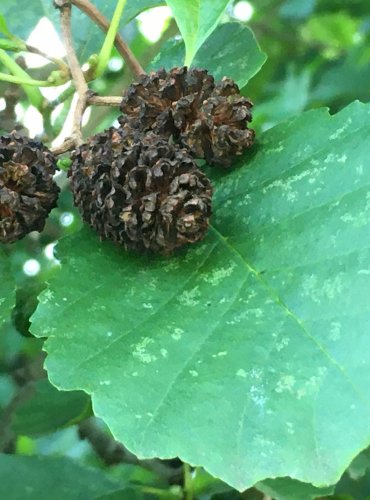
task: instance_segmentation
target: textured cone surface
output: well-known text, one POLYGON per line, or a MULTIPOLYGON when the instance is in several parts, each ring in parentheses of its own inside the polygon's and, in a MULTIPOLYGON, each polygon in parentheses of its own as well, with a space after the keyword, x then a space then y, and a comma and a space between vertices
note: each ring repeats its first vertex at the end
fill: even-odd
POLYGON ((52 208, 56 206, 59 190, 53 179, 53 175, 57 169, 55 159, 51 152, 39 142, 17 134, 13 133, 5 136, 0 136, 0 242, 5 243, 10 243, 20 239, 32 231, 41 231, 44 227, 46 219, 52 208))
POLYGON ((128 249, 161 253, 167 253, 187 243, 192 243, 202 239, 208 229, 211 210, 212 187, 209 180, 197 167, 191 157, 177 146, 170 145, 167 140, 150 133, 144 135, 140 132, 123 128, 111 129, 90 138, 88 142, 76 150, 70 172, 71 182, 75 203, 79 208, 85 221, 96 230, 102 239, 108 238, 128 249))
POLYGON ((152 130, 167 137, 172 136, 182 146, 186 147, 193 156, 206 159, 208 163, 229 167, 234 157, 243 153, 254 141, 254 131, 246 126, 252 119, 251 109, 253 105, 251 101, 239 94, 239 89, 233 80, 226 78, 218 82, 203 69, 180 67, 167 71, 163 69, 157 72, 141 76, 138 82, 131 85, 125 93, 120 109, 124 114, 120 120, 122 124, 126 123, 135 128, 145 131, 152 130))

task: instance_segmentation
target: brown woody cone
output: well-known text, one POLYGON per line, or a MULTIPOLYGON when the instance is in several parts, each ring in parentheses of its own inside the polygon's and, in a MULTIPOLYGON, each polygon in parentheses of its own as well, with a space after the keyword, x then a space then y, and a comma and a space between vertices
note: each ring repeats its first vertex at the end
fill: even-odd
POLYGON ((251 101, 239 94, 239 89, 233 80, 225 78, 218 82, 203 69, 180 67, 167 71, 163 69, 140 77, 138 82, 130 85, 123 98, 120 110, 125 114, 120 119, 121 123, 143 131, 151 130, 160 135, 168 137, 172 136, 181 146, 186 147, 194 157, 203 158, 209 163, 229 167, 234 157, 241 154, 254 143, 254 131, 246 126, 252 119, 251 109, 253 105, 251 101))
POLYGON ((211 211, 212 188, 209 180, 198 168, 187 152, 152 133, 144 135, 139 132, 123 128, 117 129, 111 128, 90 138, 88 142, 76 150, 70 172, 72 190, 74 195, 75 205, 79 207, 85 222, 95 229, 102 239, 108 239, 129 249, 167 254, 184 244, 196 242, 203 238, 208 228, 211 211))
POLYGON ((56 206, 59 190, 53 179, 53 175, 57 169, 55 159, 51 152, 39 142, 13 132, 9 135, 0 136, 0 243, 11 243, 22 238, 32 231, 40 231, 44 228, 45 222, 52 208, 56 206))

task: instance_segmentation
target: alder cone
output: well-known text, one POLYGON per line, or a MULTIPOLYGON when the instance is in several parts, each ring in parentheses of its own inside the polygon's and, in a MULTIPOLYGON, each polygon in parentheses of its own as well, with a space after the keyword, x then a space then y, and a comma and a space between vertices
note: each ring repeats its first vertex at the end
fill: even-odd
POLYGON ((140 132, 122 128, 111 128, 92 137, 75 151, 71 168, 69 172, 75 204, 80 210, 84 221, 97 231, 102 239, 108 239, 130 250, 145 251, 166 254, 185 244, 196 242, 203 238, 208 228, 211 211, 212 185, 205 174, 201 172, 187 152, 151 132, 144 135, 140 132))
POLYGON ((8 135, 0 136, 0 243, 11 243, 22 238, 32 231, 42 231, 46 220, 52 208, 56 206, 59 192, 59 188, 53 179, 53 175, 57 169, 55 159, 51 152, 40 142, 24 137, 14 132, 8 135))
POLYGON ((167 72, 163 69, 149 74, 140 76, 138 82, 131 84, 123 97, 121 110, 124 114, 120 119, 121 124, 127 124, 131 127, 145 131, 152 130, 158 134, 168 137, 172 136, 181 146, 186 147, 194 157, 206 159, 207 163, 230 167, 235 156, 241 154, 254 143, 254 131, 248 128, 248 124, 252 119, 251 109, 253 105, 250 100, 240 95, 238 87, 232 79, 225 78, 217 82, 203 69, 176 67, 167 72))

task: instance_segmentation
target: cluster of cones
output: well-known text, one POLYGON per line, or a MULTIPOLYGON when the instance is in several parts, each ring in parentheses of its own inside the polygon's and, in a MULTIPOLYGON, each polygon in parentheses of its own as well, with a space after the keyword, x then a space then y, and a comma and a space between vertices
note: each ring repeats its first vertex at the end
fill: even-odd
MULTIPOLYGON (((205 173, 200 170, 195 160, 203 159, 210 165, 229 168, 234 159, 253 144, 255 132, 247 127, 251 119, 252 102, 241 96, 238 87, 232 80, 225 78, 218 82, 205 70, 182 67, 168 71, 163 70, 142 76, 127 89, 122 101, 119 125, 89 138, 87 142, 75 150, 72 155, 73 162, 69 174, 75 202, 86 222, 95 229, 102 239, 108 238, 130 250, 147 251, 166 254, 179 247, 201 240, 208 229, 212 203, 212 185, 205 173)), ((0 139, 0 242, 15 241, 32 230, 42 230, 47 214, 56 204, 58 190, 52 178, 56 168, 55 160, 43 145, 12 134, 0 139)))

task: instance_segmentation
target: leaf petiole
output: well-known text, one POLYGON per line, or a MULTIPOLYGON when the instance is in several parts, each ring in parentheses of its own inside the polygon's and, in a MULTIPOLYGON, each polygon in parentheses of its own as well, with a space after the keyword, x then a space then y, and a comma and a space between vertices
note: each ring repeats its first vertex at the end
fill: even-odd
POLYGON ((115 11, 112 18, 109 28, 99 55, 98 63, 96 69, 96 77, 100 76, 105 70, 108 64, 117 33, 124 8, 127 0, 118 0, 115 11))
POLYGON ((32 87, 45 87, 56 86, 52 83, 47 81, 34 80, 30 78, 24 78, 4 73, 0 72, 0 81, 4 81, 6 82, 18 84, 23 86, 32 87))
POLYGON ((19 66, 15 60, 11 57, 2 49, 0 49, 0 61, 13 75, 8 75, 4 73, 0 73, 0 79, 9 82, 18 84, 22 86, 30 101, 32 105, 36 107, 37 109, 41 109, 43 101, 43 97, 40 91, 37 87, 44 86, 43 84, 46 83, 50 86, 49 82, 42 82, 30 79, 29 75, 19 66))

